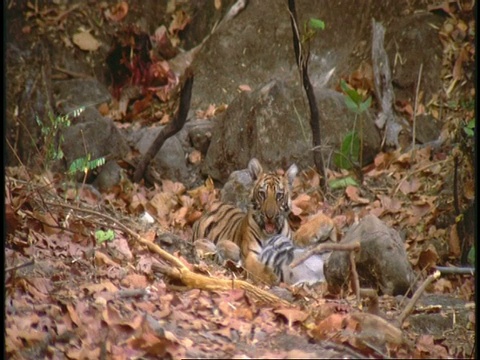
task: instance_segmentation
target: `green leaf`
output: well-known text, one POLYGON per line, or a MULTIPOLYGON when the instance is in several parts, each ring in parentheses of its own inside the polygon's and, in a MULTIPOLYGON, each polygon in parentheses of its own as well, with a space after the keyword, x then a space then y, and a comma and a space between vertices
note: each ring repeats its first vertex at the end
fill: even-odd
POLYGON ((324 21, 323 21, 319 19, 314 18, 310 18, 309 21, 309 26, 313 29, 318 29, 323 30, 325 29, 325 25, 324 21))
POLYGON ((106 241, 110 241, 114 239, 115 235, 113 231, 113 230, 110 229, 106 231, 101 230, 97 230, 95 233, 95 237, 98 244, 101 244, 106 241))
POLYGON ((470 137, 473 137, 474 136, 474 132, 471 128, 465 127, 463 129, 466 134, 470 137))
POLYGON ((352 98, 346 95, 345 96, 345 103, 348 109, 353 112, 358 114, 360 113, 359 106, 352 99, 352 98))
POLYGON ((348 84, 342 78, 341 83, 341 87, 342 89, 348 96, 353 102, 357 104, 357 107, 362 101, 362 96, 354 89, 350 88, 348 84))
POLYGON ((359 105, 359 111, 360 113, 364 112, 369 108, 370 108, 372 100, 372 97, 370 96, 363 102, 359 105))
POLYGON ((342 169, 350 169, 352 166, 351 162, 357 162, 359 158, 360 150, 360 141, 358 135, 355 131, 349 131, 345 136, 342 142, 341 146, 340 153, 335 154, 334 158, 334 162, 336 166, 342 169))
POLYGON ((358 186, 358 184, 353 177, 349 176, 344 178, 338 179, 334 179, 329 181, 328 183, 330 188, 333 189, 345 188, 350 185, 354 186, 358 186))
POLYGON ((475 245, 474 247, 473 245, 468 254, 467 260, 470 265, 475 266, 475 245))
POLYGON ((88 154, 86 157, 75 159, 71 164, 68 170, 69 175, 70 174, 75 174, 75 173, 80 171, 84 172, 86 171, 90 171, 96 168, 105 164, 105 157, 97 158, 99 159, 90 160, 92 154, 88 154))

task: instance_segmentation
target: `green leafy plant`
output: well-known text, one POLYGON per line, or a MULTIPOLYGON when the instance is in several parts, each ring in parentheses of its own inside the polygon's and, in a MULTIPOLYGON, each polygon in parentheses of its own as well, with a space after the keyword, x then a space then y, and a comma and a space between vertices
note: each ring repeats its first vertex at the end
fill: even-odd
POLYGON ((349 87, 345 81, 341 79, 341 87, 345 94, 344 100, 348 109, 356 115, 353 129, 346 134, 343 139, 340 150, 334 157, 335 165, 340 168, 348 170, 351 169, 353 164, 361 164, 362 160, 363 130, 362 124, 360 124, 358 133, 356 128, 357 118, 371 106, 372 99, 371 96, 364 100, 363 96, 356 90, 349 87))
POLYGON ((352 163, 358 163, 360 155, 360 140, 358 135, 355 130, 351 130, 344 136, 339 153, 335 154, 334 161, 336 166, 342 169, 348 170, 352 168, 352 163))
POLYGON ((63 158, 64 154, 62 150, 64 139, 62 135, 62 131, 71 125, 70 115, 77 117, 86 109, 82 107, 75 110, 70 114, 62 115, 54 115, 52 111, 48 111, 47 121, 43 122, 37 115, 35 119, 40 128, 43 141, 45 162, 45 166, 48 167, 51 161, 59 160, 63 158))
POLYGON ((40 128, 44 146, 45 152, 45 161, 47 165, 52 161, 62 159, 64 155, 61 146, 64 140, 61 135, 60 130, 66 128, 70 126, 70 120, 68 115, 62 116, 55 116, 50 110, 48 113, 48 121, 44 122, 36 115, 36 121, 40 128))
POLYGON ((99 245, 107 241, 112 241, 115 237, 114 231, 110 229, 106 231, 101 230, 97 230, 95 233, 95 238, 98 245, 99 243, 99 245))
POLYGON ((464 132, 470 137, 474 137, 475 123, 475 117, 468 122, 466 126, 463 127, 464 132))
POLYGON ((330 188, 333 189, 345 188, 350 185, 353 186, 357 186, 359 185, 357 181, 351 176, 348 176, 343 178, 337 179, 332 179, 329 183, 330 188))
POLYGON ((91 156, 91 154, 87 154, 87 156, 82 158, 79 158, 73 161, 70 165, 68 172, 69 175, 73 175, 80 171, 85 173, 85 175, 90 171, 105 164, 105 157, 98 158, 93 160, 90 160, 91 156))

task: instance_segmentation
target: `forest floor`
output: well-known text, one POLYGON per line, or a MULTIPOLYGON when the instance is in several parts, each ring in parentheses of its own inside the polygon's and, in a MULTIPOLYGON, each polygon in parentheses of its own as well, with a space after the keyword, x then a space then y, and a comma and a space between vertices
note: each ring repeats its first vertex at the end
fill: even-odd
MULTIPOLYGON (((381 296, 377 305, 358 303, 353 293, 331 294, 324 284, 309 288, 276 287, 254 284, 257 290, 234 285, 238 278, 249 280, 243 269, 219 267, 207 253, 200 257, 191 242, 192 224, 212 202, 219 198, 219 191, 208 178, 200 188, 188 189, 181 183, 166 180, 152 187, 132 183, 127 177, 109 193, 100 193, 88 184, 79 185, 63 174, 48 171, 34 172, 23 166, 5 168, 5 354, 10 359, 48 359, 261 358, 453 358, 476 358, 475 281, 473 274, 443 274, 427 288, 423 298, 402 324, 395 323, 409 299, 381 296), (206 278, 229 280, 231 288, 190 281, 191 271, 206 278), (155 219, 153 223, 144 218, 147 212, 155 219), (175 261, 161 251, 173 254, 175 261), (265 298, 262 290, 274 296, 265 298)), ((474 230, 475 169, 474 164, 474 112, 475 90, 472 75, 464 66, 475 53, 472 35, 458 33, 470 27, 473 15, 452 10, 452 16, 439 31, 445 48, 445 86, 427 109, 434 117, 441 117, 446 125, 441 136, 446 140, 439 149, 427 146, 407 152, 379 152, 373 164, 362 169, 362 185, 331 189, 325 194, 319 190, 320 177, 314 169, 303 170, 295 179, 293 191, 293 213, 302 221, 321 210, 334 221, 341 235, 357 218, 374 213, 391 227, 401 230, 412 266, 422 282, 440 266, 475 265, 474 230)), ((335 180, 349 174, 329 171, 327 180, 335 180)), ((406 106, 401 110, 412 115, 413 107, 406 106)))

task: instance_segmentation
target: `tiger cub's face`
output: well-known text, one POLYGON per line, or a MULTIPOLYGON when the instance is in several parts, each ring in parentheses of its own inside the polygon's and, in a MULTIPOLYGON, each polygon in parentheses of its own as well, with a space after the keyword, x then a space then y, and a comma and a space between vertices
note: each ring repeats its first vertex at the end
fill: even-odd
POLYGON ((283 229, 285 225, 285 221, 291 209, 291 198, 290 189, 293 181, 298 171, 297 166, 293 163, 283 176, 275 173, 264 173, 262 167, 257 159, 253 158, 248 164, 248 168, 252 177, 255 181, 252 189, 251 198, 251 208, 254 221, 258 224, 265 236, 269 236, 280 233, 283 229))

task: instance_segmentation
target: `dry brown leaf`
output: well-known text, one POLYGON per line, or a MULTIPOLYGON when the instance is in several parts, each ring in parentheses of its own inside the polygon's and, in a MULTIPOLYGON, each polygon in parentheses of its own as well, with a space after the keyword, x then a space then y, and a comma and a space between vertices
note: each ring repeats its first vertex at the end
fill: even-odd
POLYGON ((427 354, 432 356, 432 358, 436 358, 440 359, 443 358, 447 359, 452 357, 448 353, 444 346, 439 345, 434 343, 434 339, 433 335, 420 335, 417 341, 416 346, 417 350, 425 354, 421 357, 423 357, 427 354))
POLYGON ((402 210, 402 203, 399 199, 392 198, 386 195, 378 195, 379 198, 381 202, 383 209, 392 213, 396 213, 402 210))
POLYGON ((109 247, 114 249, 124 256, 126 260, 131 260, 133 259, 133 255, 128 244, 127 240, 124 238, 116 238, 108 243, 109 247))
POLYGON ((93 294, 102 291, 107 291, 112 292, 114 293, 118 291, 118 288, 111 282, 107 280, 101 283, 95 284, 87 284, 82 286, 82 289, 86 289, 89 293, 89 294, 93 294))
POLYGON ((463 79, 464 74, 463 67, 463 63, 469 59, 468 52, 466 48, 462 47, 458 55, 454 64, 453 71, 452 70, 453 79, 458 81, 463 79))
POLYGON ((403 194, 407 195, 408 194, 417 192, 420 188, 421 187, 421 183, 419 179, 415 177, 414 177, 409 180, 402 181, 402 182, 399 189, 401 190, 403 194))
POLYGON ((315 243, 324 241, 329 238, 334 241, 336 241, 336 229, 334 221, 329 217, 321 212, 320 212, 310 217, 308 221, 301 225, 298 230, 294 234, 294 242, 297 246, 304 247, 308 246, 315 243))
POLYGON ((127 14, 129 9, 128 4, 125 0, 121 2, 114 5, 110 8, 105 10, 104 14, 107 20, 115 22, 118 22, 124 19, 127 14))
POLYGON ((186 190, 185 185, 179 182, 175 182, 167 179, 163 179, 165 180, 162 180, 162 187, 163 191, 167 193, 171 193, 176 195, 180 195, 184 194, 186 190))
POLYGON ((283 316, 287 319, 288 323, 288 326, 290 327, 292 326, 294 322, 302 322, 306 320, 308 318, 309 314, 308 312, 303 311, 293 308, 284 308, 280 309, 274 310, 275 313, 283 316))
POLYGON ((368 204, 370 201, 368 199, 360 197, 359 194, 359 188, 355 186, 349 185, 348 185, 345 190, 345 192, 349 199, 358 204, 368 204))
POLYGON ((343 322, 346 316, 347 315, 335 313, 330 315, 318 323, 315 327, 311 332, 313 337, 318 340, 327 338, 332 336, 336 332, 341 330, 343 322))
POLYGON ((426 215, 432 212, 432 209, 430 204, 426 203, 427 204, 416 205, 412 205, 411 207, 411 211, 413 216, 419 219, 421 219, 426 215))
POLYGON ((459 238, 457 229, 457 225, 456 223, 451 227, 450 232, 448 239, 449 245, 449 249, 450 253, 453 257, 458 258, 461 254, 461 242, 459 238))
POLYGON ((115 267, 119 266, 117 263, 112 260, 111 260, 109 256, 105 254, 100 251, 96 251, 95 254, 95 262, 97 266, 105 265, 109 266, 113 266, 115 267))
POLYGON ((71 303, 67 303, 66 306, 68 312, 71 320, 72 320, 73 323, 79 327, 81 326, 81 322, 79 317, 73 304, 71 303))
POLYGON ((145 275, 135 274, 130 274, 126 276, 121 280, 121 285, 122 285, 129 288, 138 289, 142 289, 146 288, 149 284, 147 279, 145 275))
POLYGON ((54 215, 54 214, 49 212, 45 213, 44 213, 37 211, 33 211, 32 216, 38 220, 42 223, 43 231, 44 231, 46 235, 50 235, 57 234, 61 231, 58 221, 54 215))
POLYGON ((96 51, 100 46, 101 45, 99 41, 94 38, 88 31, 81 31, 75 34, 74 34, 72 39, 74 44, 78 46, 81 50, 90 51, 96 51))
POLYGON ((418 265, 421 270, 425 269, 427 270, 431 268, 436 265, 439 258, 439 257, 435 248, 431 243, 427 248, 422 250, 420 253, 418 261, 418 265))

